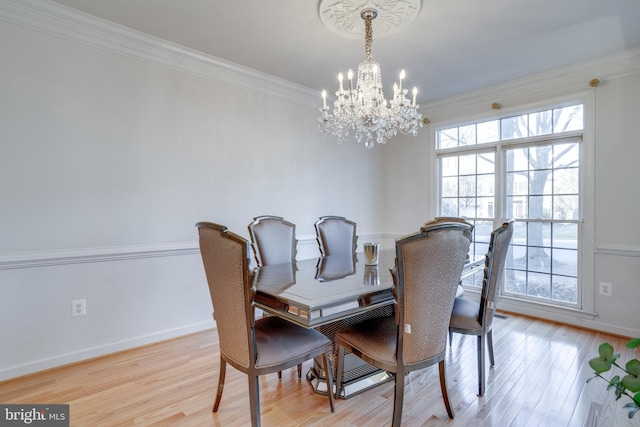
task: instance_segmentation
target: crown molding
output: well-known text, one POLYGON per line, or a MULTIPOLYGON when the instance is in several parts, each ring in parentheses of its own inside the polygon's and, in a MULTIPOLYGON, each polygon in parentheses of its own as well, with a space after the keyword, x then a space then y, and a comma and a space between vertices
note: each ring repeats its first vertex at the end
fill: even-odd
POLYGON ((511 107, 546 102, 552 98, 598 89, 590 86, 590 81, 596 77, 600 82, 600 86, 605 86, 607 81, 640 72, 640 48, 634 48, 591 60, 578 63, 529 76, 440 99, 423 103, 419 111, 432 122, 469 116, 482 111, 490 112, 494 116, 502 110, 492 110, 492 103, 497 103, 507 111, 511 107))
MULTIPOLYGON (((241 89, 283 99, 306 106, 315 107, 318 101, 317 91, 259 71, 196 51, 131 29, 47 0, 0 0, 0 20, 131 58, 168 68, 241 89)), ((522 105, 541 101, 547 98, 590 89, 589 80, 597 78, 605 85, 607 80, 640 72, 640 47, 593 60, 583 62, 499 84, 428 102, 423 102, 419 112, 433 122, 452 117, 459 117, 489 109, 492 103, 496 102, 505 107, 514 104, 522 105)))
POLYGON ((312 89, 215 57, 131 29, 47 0, 0 0, 0 20, 25 27, 57 37, 153 64, 158 65, 238 88, 280 98, 307 106, 316 106, 318 101, 318 93, 312 89))

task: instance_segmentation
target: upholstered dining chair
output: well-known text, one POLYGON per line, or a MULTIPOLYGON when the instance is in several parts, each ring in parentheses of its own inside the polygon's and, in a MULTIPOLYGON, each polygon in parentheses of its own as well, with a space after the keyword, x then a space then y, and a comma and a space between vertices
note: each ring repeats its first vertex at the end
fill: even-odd
MULTIPOLYGON (((465 223, 467 222, 464 218, 447 216, 448 217, 437 217, 427 223, 449 222, 461 222, 465 223)), ((464 289, 462 285, 462 281, 461 280, 457 289, 456 298, 460 298, 464 296, 464 289)))
POLYGON ((289 222, 278 216, 265 215, 256 217, 248 226, 252 246, 257 264, 261 266, 295 261, 297 246, 297 241, 295 237, 295 224, 289 222))
MULTIPOLYGON (((295 237, 295 224, 285 220, 282 217, 270 215, 262 215, 254 218, 252 222, 248 225, 248 229, 255 258, 258 266, 295 262, 297 250, 297 241, 295 237)), ((298 377, 302 378, 302 363, 297 366, 298 377)), ((281 371, 278 371, 278 377, 281 378, 281 371)), ((264 313, 265 318, 268 313, 264 313)))
MULTIPOLYGON (((392 271, 394 283, 395 315, 370 319, 336 332, 335 342, 338 349, 336 375, 336 384, 341 384, 344 367, 344 352, 349 351, 373 366, 394 373, 395 387, 392 426, 400 426, 402 414, 405 374, 439 363, 440 388, 449 418, 454 418, 454 411, 449 399, 446 381, 445 354, 449 319, 460 277, 471 241, 473 226, 467 223, 453 222, 442 222, 421 227, 420 232, 396 240, 396 263, 392 271)), ((336 388, 337 396, 341 392, 336 388)))
MULTIPOLYGON (((321 356, 325 370, 330 375, 327 353, 332 351, 332 342, 318 331, 301 327, 276 316, 272 316, 255 320, 254 315, 254 299, 253 274, 249 267, 250 250, 248 241, 240 236, 229 231, 224 226, 208 222, 198 222, 197 226, 199 233, 200 250, 214 310, 220 349, 220 364, 219 379, 213 412, 217 412, 222 398, 227 363, 248 376, 250 409, 252 426, 260 426, 259 375, 270 373, 294 366, 317 356, 321 356)), ((333 395, 328 393, 331 412, 334 412, 333 395)), ((328 384, 332 384, 332 378, 328 376, 328 384)))
POLYGON ((478 389, 478 395, 482 396, 485 391, 485 354, 488 349, 491 366, 495 365, 492 335, 493 320, 496 309, 497 295, 504 276, 506 258, 513 233, 514 219, 505 222, 492 232, 488 249, 485 259, 485 264, 483 276, 483 284, 480 296, 480 303, 462 298, 456 298, 452 311, 449 328, 449 342, 451 346, 453 333, 477 336, 478 389))
POLYGON ((356 223, 339 216, 322 216, 314 225, 316 233, 316 239, 318 243, 320 252, 322 256, 340 255, 347 254, 355 254, 357 246, 356 223))

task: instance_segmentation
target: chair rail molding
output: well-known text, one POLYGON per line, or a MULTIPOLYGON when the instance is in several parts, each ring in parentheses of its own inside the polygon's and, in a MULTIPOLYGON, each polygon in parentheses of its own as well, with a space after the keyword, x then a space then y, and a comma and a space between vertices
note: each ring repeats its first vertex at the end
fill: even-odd
POLYGON ((620 244, 597 244, 595 249, 595 253, 599 255, 610 255, 621 256, 640 257, 640 245, 620 244))
POLYGON ((41 267, 50 266, 123 260, 199 254, 199 247, 197 242, 185 242, 181 243, 145 245, 136 246, 101 248, 94 248, 67 250, 34 252, 8 253, 0 254, 0 270, 41 267))

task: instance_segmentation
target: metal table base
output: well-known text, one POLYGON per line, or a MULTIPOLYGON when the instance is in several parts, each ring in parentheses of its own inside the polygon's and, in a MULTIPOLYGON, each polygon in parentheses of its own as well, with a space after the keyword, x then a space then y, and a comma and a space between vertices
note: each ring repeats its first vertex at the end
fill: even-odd
MULTIPOLYGON (((345 365, 343 379, 334 378, 335 383, 340 385, 340 393, 338 397, 345 399, 393 379, 393 374, 379 369, 365 362, 354 354, 349 353, 345 355, 345 365)), ((336 372, 334 367, 337 362, 337 349, 335 345, 335 334, 341 329, 368 319, 393 315, 393 305, 388 305, 364 313, 314 328, 332 340, 334 346, 330 361, 332 372, 336 372)), ((322 367, 321 357, 316 357, 313 366, 307 373, 307 377, 310 381, 314 391, 323 394, 327 393, 326 373, 322 367)), ((335 395, 335 384, 332 389, 335 395)))
MULTIPOLYGON (((349 381, 343 381, 338 398, 346 399, 384 383, 393 379, 394 377, 392 373, 378 369, 364 362, 356 356, 352 354, 345 354, 345 373, 355 377, 349 381)), ((315 392, 326 395, 327 391, 327 386, 326 375, 319 362, 315 359, 313 367, 307 372, 307 378, 315 392)), ((331 391, 335 394, 335 384, 334 384, 331 391)))

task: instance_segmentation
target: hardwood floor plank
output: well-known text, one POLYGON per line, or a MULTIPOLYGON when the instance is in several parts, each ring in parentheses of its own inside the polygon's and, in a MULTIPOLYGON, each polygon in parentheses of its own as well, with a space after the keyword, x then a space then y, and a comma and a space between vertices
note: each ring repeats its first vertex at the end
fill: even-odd
MULTIPOLYGON (((585 383, 592 374, 587 362, 596 355, 599 344, 607 340, 622 354, 621 361, 639 356, 635 351, 623 347, 628 339, 511 314, 505 319, 496 319, 494 330, 495 367, 486 367, 486 395, 477 397, 476 337, 455 335, 451 346, 447 348, 446 364, 450 396, 456 415, 454 421, 448 418, 441 395, 437 366, 407 374, 403 412, 403 426, 534 426, 547 427, 584 426, 589 417, 602 413, 615 425, 640 426, 640 415, 622 425, 627 413, 620 408, 626 401, 613 402, 604 381, 585 383)), ((218 426, 233 427, 250 425, 247 377, 228 366, 224 393, 218 414, 211 412, 219 371, 219 351, 215 329, 35 374, 0 383, 0 403, 42 404, 69 403, 72 426, 171 426, 186 427, 218 426)), ((336 413, 331 414, 326 396, 314 393, 306 379, 298 379, 296 369, 284 370, 281 381, 275 374, 260 377, 261 418, 263 426, 282 426, 377 427, 391 423, 394 388, 391 382, 348 399, 336 401, 336 413)), ((304 364, 305 374, 311 366, 311 361, 304 364)))
POLYGON ((588 368, 586 365, 585 354, 581 354, 580 349, 588 346, 589 342, 586 339, 590 334, 583 331, 562 327, 562 335, 558 337, 555 347, 552 351, 562 352, 565 356, 559 360, 557 365, 550 367, 550 373, 553 377, 553 381, 550 381, 545 394, 536 407, 536 416, 531 421, 532 425, 545 426, 552 422, 563 422, 562 419, 565 419, 564 423, 568 422, 567 414, 562 414, 561 410, 571 388, 580 385, 575 382, 581 380, 575 376, 581 367, 588 368))

